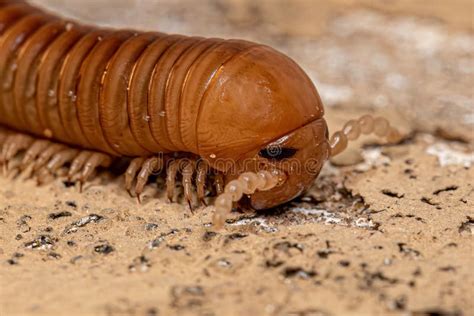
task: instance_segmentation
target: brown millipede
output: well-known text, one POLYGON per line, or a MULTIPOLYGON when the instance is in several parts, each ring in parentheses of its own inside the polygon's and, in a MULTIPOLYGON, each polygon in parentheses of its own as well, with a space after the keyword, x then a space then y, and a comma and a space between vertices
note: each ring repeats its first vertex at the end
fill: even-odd
POLYGON ((0 162, 6 170, 32 170, 40 182, 63 166, 69 166, 68 178, 84 183, 99 166, 107 167, 120 157, 133 158, 125 174, 126 189, 131 191, 133 182, 138 199, 151 173, 166 171, 168 199, 173 199, 177 174, 181 173, 185 199, 192 206, 194 182, 199 200, 204 201, 207 175, 213 174, 216 193, 220 194, 216 200, 215 224, 221 226, 233 204, 245 196, 249 205, 256 209, 270 208, 295 198, 312 184, 326 159, 344 150, 348 141, 356 139, 362 134, 374 133, 391 141, 399 140, 399 133, 384 119, 367 115, 349 122, 329 139, 321 100, 312 82, 301 68, 288 57, 267 46, 241 40, 228 40, 97 28, 82 25, 53 16, 20 1, 0 1, 0 162), (14 156, 22 160, 14 166, 14 156))

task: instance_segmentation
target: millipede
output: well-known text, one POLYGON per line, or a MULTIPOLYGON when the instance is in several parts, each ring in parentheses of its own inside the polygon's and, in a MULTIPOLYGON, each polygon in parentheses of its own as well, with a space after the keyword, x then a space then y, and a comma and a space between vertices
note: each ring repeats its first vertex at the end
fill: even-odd
POLYGON ((22 1, 0 0, 0 163, 5 173, 26 172, 40 183, 64 169, 67 179, 82 184, 94 176, 98 167, 109 167, 119 159, 130 160, 125 175, 125 188, 139 199, 151 175, 162 172, 166 179, 166 196, 173 201, 177 180, 181 179, 185 199, 191 208, 198 202, 204 205, 207 194, 217 195, 213 220, 216 227, 222 227, 233 206, 239 204, 257 210, 271 208, 294 199, 312 185, 326 160, 344 151, 349 140, 354 140, 363 134, 374 134, 395 143, 401 135, 385 118, 368 115, 347 122, 342 129, 329 136, 322 103, 314 84, 301 68, 290 58, 268 46, 242 40, 195 37, 94 27, 63 19, 22 1))

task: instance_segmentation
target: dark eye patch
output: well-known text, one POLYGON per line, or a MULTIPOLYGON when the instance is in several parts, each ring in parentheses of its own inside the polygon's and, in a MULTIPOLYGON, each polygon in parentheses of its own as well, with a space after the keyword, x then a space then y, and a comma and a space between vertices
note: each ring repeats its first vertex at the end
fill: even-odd
POLYGON ((296 154, 297 150, 296 148, 288 147, 278 147, 274 146, 276 147, 268 147, 260 151, 259 154, 261 157, 272 160, 281 160, 292 157, 296 154))

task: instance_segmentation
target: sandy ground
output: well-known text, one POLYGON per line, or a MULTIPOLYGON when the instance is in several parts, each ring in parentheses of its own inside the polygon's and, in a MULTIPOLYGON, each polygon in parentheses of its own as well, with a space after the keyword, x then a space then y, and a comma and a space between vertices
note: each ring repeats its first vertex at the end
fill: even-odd
POLYGON ((104 10, 107 1, 36 0, 49 8, 84 20, 190 34, 254 39, 277 47, 300 62, 316 83, 325 104, 331 130, 337 128, 347 119, 369 112, 386 115, 405 133, 403 143, 386 147, 370 137, 352 145, 347 153, 327 164, 314 186, 306 195, 287 205, 261 213, 234 213, 224 231, 213 231, 210 226, 212 207, 200 209, 193 216, 184 205, 164 203, 162 181, 158 180, 147 187, 143 205, 138 205, 123 189, 123 179, 115 173, 103 172, 79 194, 77 188, 60 180, 38 188, 33 181, 0 177, 0 315, 346 315, 474 315, 473 235, 474 223, 473 152, 474 134, 472 2, 462 0, 450 1, 372 1, 333 0, 329 1, 210 1, 114 1, 114 5, 104 10))

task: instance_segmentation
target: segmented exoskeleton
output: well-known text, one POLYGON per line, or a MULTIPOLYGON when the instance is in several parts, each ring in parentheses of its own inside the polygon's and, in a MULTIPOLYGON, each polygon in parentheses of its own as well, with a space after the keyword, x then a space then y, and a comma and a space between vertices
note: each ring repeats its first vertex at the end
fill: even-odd
POLYGON ((71 180, 86 181, 98 166, 108 167, 118 157, 133 158, 125 175, 128 191, 136 179, 135 193, 139 196, 151 173, 166 169, 168 197, 173 198, 176 175, 181 172, 185 198, 192 205, 192 183, 196 182, 198 199, 204 201, 206 177, 212 171, 215 175, 217 193, 226 192, 217 199, 215 221, 220 224, 233 204, 245 195, 254 209, 269 208, 292 199, 309 187, 330 155, 334 155, 346 148, 347 140, 372 132, 395 141, 399 135, 385 119, 366 116, 357 121, 351 121, 329 141, 321 100, 312 82, 300 67, 288 57, 267 46, 241 40, 228 40, 125 30, 113 30, 86 26, 51 15, 20 1, 0 1, 0 143, 2 147, 0 162, 7 169, 30 170, 41 181, 65 165, 69 166, 68 176, 71 180), (13 157, 23 156, 15 167, 13 157))

